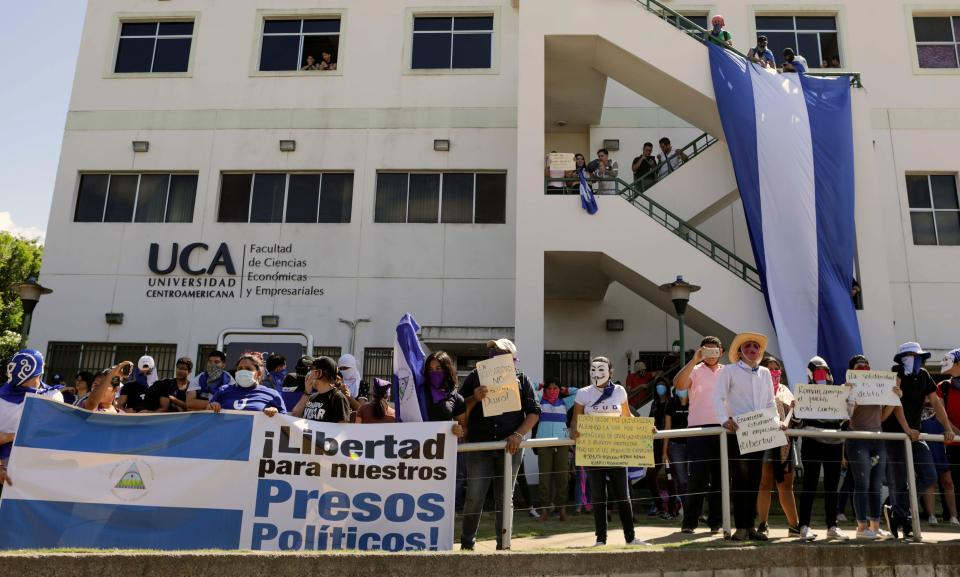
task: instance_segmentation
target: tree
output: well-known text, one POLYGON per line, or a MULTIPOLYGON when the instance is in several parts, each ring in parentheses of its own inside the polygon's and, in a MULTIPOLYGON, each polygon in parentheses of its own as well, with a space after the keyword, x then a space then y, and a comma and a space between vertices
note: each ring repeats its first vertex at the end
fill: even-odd
POLYGON ((32 276, 38 276, 41 264, 43 248, 38 240, 30 240, 15 236, 7 232, 0 231, 0 335, 7 331, 20 332, 23 312, 18 293, 12 288, 13 284, 22 282, 32 276))

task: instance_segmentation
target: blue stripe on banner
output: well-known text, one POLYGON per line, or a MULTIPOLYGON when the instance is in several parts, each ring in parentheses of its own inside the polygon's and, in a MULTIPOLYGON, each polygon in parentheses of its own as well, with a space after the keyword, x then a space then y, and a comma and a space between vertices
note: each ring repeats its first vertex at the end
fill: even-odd
POLYGON ((818 317, 819 321, 817 351, 836 372, 846 366, 852 355, 863 353, 856 311, 850 295, 855 254, 855 195, 854 156, 850 83, 847 78, 827 79, 801 75, 801 79, 811 128, 815 178, 818 257, 819 263, 818 317))
POLYGON ((87 412, 70 406, 37 398, 28 398, 25 403, 19 431, 16 438, 16 447, 99 453, 126 454, 141 456, 170 457, 238 461, 246 461, 249 455, 253 421, 252 415, 197 413, 139 416, 87 412))
POLYGON ((239 549, 243 513, 239 510, 228 510, 96 504, 10 499, 0 500, 0 526, 7 529, 0 532, 0 550, 66 547, 178 550, 183 549, 239 549))

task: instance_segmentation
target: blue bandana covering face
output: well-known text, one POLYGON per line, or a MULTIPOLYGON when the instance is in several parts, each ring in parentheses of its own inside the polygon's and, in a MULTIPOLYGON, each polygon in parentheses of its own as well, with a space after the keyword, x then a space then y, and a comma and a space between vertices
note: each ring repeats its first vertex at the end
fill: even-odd
POLYGON ((38 351, 33 349, 26 349, 18 352, 11 359, 7 367, 7 371, 9 378, 9 384, 18 387, 27 381, 42 374, 44 366, 42 354, 38 351))

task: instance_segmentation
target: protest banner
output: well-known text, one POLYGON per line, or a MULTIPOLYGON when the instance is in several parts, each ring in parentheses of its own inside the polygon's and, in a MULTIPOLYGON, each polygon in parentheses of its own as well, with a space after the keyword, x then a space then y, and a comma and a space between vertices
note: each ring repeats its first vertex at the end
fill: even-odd
POLYGON ((616 417, 608 417, 596 415, 580 415, 577 420, 578 437, 576 447, 576 466, 639 467, 655 467, 655 459, 653 449, 653 431, 655 426, 654 419, 647 417, 634 418, 616 417))
POLYGON ((799 384, 797 390, 795 413, 796 417, 803 419, 844 420, 850 418, 847 409, 847 399, 850 393, 850 388, 842 385, 799 384))
POLYGON ((738 427, 737 438, 740 454, 746 454, 784 446, 788 442, 785 434, 780 428, 778 412, 776 408, 767 408, 733 417, 738 427))
POLYGON ((453 544, 454 486, 457 447, 448 422, 356 426, 316 422, 280 415, 270 418, 258 412, 191 413, 158 415, 122 415, 94 413, 32 396, 26 399, 8 468, 14 484, 5 488, 0 501, 0 549, 69 547, 158 549, 345 550, 450 550, 453 544))
POLYGON ((900 406, 901 402, 898 396, 894 393, 893 389, 896 385, 897 373, 882 371, 862 371, 848 370, 846 374, 848 385, 852 385, 850 399, 858 405, 871 405, 900 406))
POLYGON ((487 392, 482 401, 483 415, 487 417, 495 416, 508 412, 521 410, 521 404, 519 388, 514 361, 511 354, 504 354, 485 360, 477 362, 476 368, 480 385, 487 387, 487 392))
POLYGON ((554 152, 548 154, 548 165, 551 170, 558 170, 571 171, 576 169, 575 158, 574 153, 564 153, 554 152))

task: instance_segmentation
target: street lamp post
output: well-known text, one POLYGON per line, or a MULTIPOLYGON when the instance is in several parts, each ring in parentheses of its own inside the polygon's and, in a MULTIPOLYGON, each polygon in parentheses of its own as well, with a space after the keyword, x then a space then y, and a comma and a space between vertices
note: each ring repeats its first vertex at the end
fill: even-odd
POLYGON ((687 283, 682 276, 677 276, 676 280, 672 283, 661 285, 659 290, 669 293, 678 317, 679 327, 680 365, 682 368, 686 363, 686 353, 684 335, 684 327, 685 329, 684 316, 691 293, 699 291, 701 287, 687 283))
POLYGON ((351 330, 350 353, 351 355, 355 355, 355 343, 357 326, 361 323, 367 323, 371 322, 371 319, 365 318, 356 319, 352 321, 340 318, 339 322, 346 324, 351 330))
POLYGON ((23 311, 23 316, 21 332, 21 338, 19 346, 21 349, 25 348, 27 342, 32 319, 32 314, 38 303, 41 296, 52 293, 52 289, 44 287, 38 283, 36 277, 30 277, 25 282, 19 283, 15 283, 12 287, 18 294, 21 300, 23 311))

